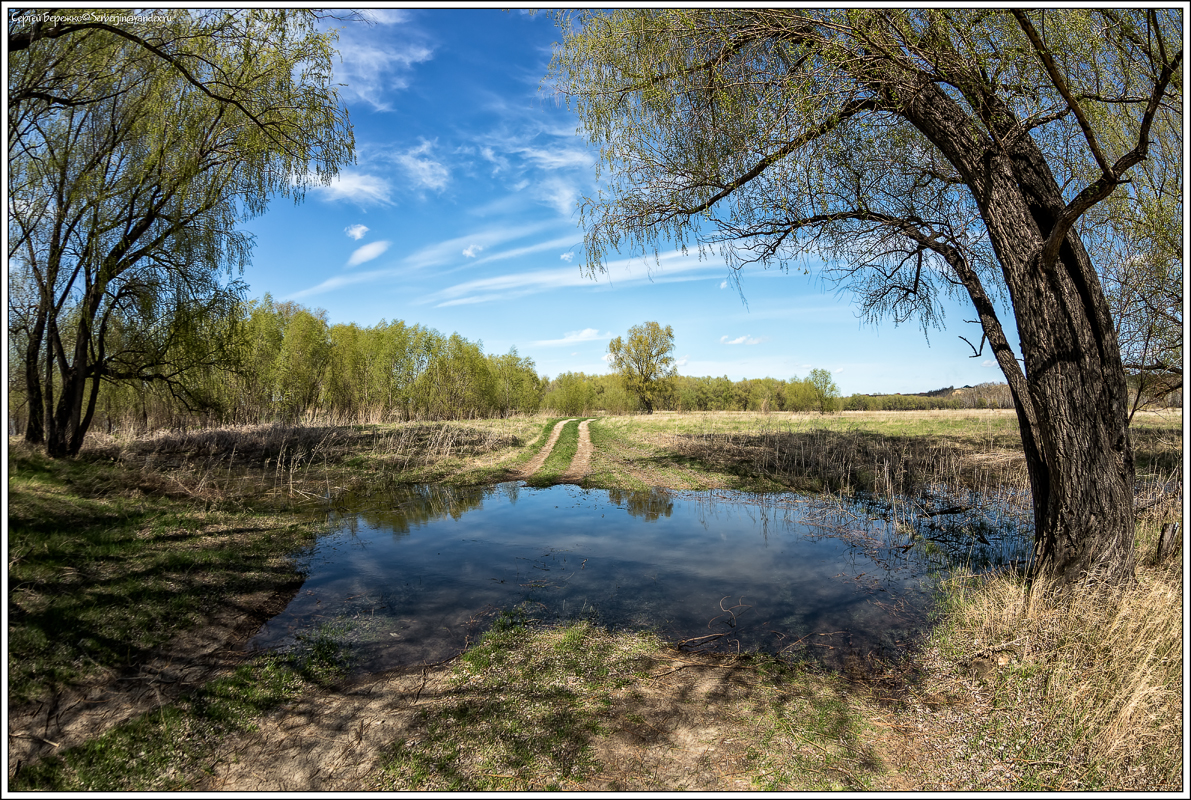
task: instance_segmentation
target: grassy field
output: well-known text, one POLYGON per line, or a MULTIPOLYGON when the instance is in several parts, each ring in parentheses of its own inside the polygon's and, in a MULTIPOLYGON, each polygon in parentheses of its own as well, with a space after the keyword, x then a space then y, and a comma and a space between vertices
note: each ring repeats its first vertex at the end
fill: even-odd
MULTIPOLYGON (((1181 515, 1181 417, 1173 414, 1140 414, 1133 429, 1143 500, 1178 478, 1180 490, 1140 512, 1138 528, 1139 574, 1135 586, 1063 596, 1027 591, 1019 576, 956 576, 949 584, 936 630, 906 662, 863 664, 836 674, 766 656, 727 658, 681 652, 650 636, 608 632, 582 622, 562 629, 537 627, 529 610, 508 610, 480 643, 452 662, 354 684, 342 679, 351 654, 328 629, 289 653, 247 658, 233 647, 288 602, 301 583, 290 554, 313 542, 336 498, 421 481, 474 485, 508 479, 539 453, 558 417, 344 428, 271 426, 92 440, 78 460, 51 461, 10 440, 9 624, 10 788, 31 790, 524 789, 1175 789, 1182 784, 1182 559, 1150 564, 1160 527, 1181 515), (339 720, 324 731, 300 727, 323 717, 339 720)), ((1014 415, 997 411, 818 414, 704 414, 596 418, 589 428, 594 451, 585 487, 869 492, 892 496, 943 483, 1012 496, 1026 486, 1014 415)), ((568 424, 537 480, 565 472, 577 440, 577 421, 568 424)))

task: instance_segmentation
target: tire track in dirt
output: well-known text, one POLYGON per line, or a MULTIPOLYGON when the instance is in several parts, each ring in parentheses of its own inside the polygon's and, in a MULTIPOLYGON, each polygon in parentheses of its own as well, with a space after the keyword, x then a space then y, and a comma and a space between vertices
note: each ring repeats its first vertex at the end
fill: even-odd
POLYGON ((588 419, 580 423, 578 429, 578 447, 575 455, 566 472, 560 477, 559 482, 564 483, 580 483, 589 471, 593 448, 588 427, 592 420, 588 419))
POLYGON ((559 437, 564 426, 577 418, 573 418, 559 421, 553 429, 549 438, 538 455, 533 458, 521 471, 517 476, 522 479, 527 479, 540 469, 552 451, 559 437))

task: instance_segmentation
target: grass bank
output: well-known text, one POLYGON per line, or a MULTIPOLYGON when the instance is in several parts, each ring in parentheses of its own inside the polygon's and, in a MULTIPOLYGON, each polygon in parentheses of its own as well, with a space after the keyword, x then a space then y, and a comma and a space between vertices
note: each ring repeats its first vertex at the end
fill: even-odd
MULTIPOLYGON (((295 589, 300 578, 286 555, 312 541, 322 511, 338 497, 422 481, 475 485, 509 478, 538 453, 560 417, 336 428, 271 426, 94 439, 79 460, 50 461, 10 441, 10 701, 19 712, 10 723, 10 788, 72 790, 631 789, 1177 789, 1181 780, 1182 560, 1149 564, 1160 526, 1180 518, 1181 419, 1143 414, 1133 428, 1143 494, 1158 501, 1138 518, 1139 581, 1128 589, 1063 597, 1029 592, 1015 575, 954 578, 933 637, 906 662, 864 664, 837 674, 763 656, 731 658, 680 652, 652 636, 602 630, 582 622, 563 628, 539 628, 528 609, 503 616, 479 644, 449 663, 346 682, 341 677, 350 657, 332 630, 289 653, 247 659, 225 652, 295 589)), ((898 492, 944 480, 997 491, 1019 486, 1024 474, 1014 417, 1000 412, 876 412, 836 415, 719 414, 597 418, 588 428, 595 448, 585 485, 613 488, 718 488, 898 492)), ((561 474, 574 456, 563 449, 553 463, 561 474)))
POLYGON ((238 503, 218 507, 198 500, 186 486, 165 473, 138 469, 100 460, 52 460, 17 443, 9 443, 9 642, 8 687, 10 704, 44 701, 70 687, 122 678, 137 666, 172 652, 195 651, 196 643, 184 641, 188 631, 213 622, 234 628, 251 628, 285 605, 302 581, 288 555, 311 543, 321 524, 309 515, 238 503), (229 598, 252 600, 238 608, 228 604, 229 598))

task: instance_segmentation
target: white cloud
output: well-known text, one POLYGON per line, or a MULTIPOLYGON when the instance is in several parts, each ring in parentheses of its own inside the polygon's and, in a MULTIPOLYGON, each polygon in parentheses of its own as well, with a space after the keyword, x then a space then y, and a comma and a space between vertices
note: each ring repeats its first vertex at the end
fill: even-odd
POLYGON ((560 260, 570 263, 573 260, 574 254, 573 252, 566 252, 560 255, 560 260))
POLYGON ((492 254, 477 261, 477 265, 485 263, 519 257, 544 250, 551 250, 561 246, 576 244, 574 235, 572 235, 536 244, 492 254))
POLYGON ((540 169, 589 168, 594 167, 596 161, 593 153, 585 149, 573 148, 558 148, 544 149, 523 147, 515 149, 529 162, 540 169))
POLYGON ((767 340, 768 337, 764 337, 756 338, 745 335, 732 339, 731 339, 726 335, 721 337, 720 342, 730 345, 738 345, 742 344, 747 345, 755 345, 767 340))
POLYGON ((509 169, 509 161, 505 156, 496 154, 491 146, 482 146, 479 151, 481 156, 486 160, 494 164, 494 167, 491 174, 495 175, 504 170, 509 169))
POLYGON ((359 14, 367 20, 376 24, 387 25, 399 24, 408 21, 409 16, 405 11, 398 9, 383 9, 374 8, 370 9, 360 9, 359 14))
POLYGON ((689 354, 683 356, 675 361, 675 366, 680 367, 686 366, 689 362, 690 357, 689 354))
POLYGON ((544 340, 532 343, 538 346, 556 346, 567 345, 581 342, 610 340, 613 336, 611 332, 600 334, 597 328, 586 328, 580 331, 567 332, 562 339, 544 340))
POLYGON ((483 245, 476 244, 472 244, 462 251, 462 255, 468 258, 475 258, 478 253, 484 249, 483 245))
POLYGON ((834 374, 839 374, 843 372, 845 368, 841 367, 834 370, 834 374))
POLYGON ((986 368, 992 368, 999 367, 998 362, 994 359, 986 359, 982 361, 980 366, 986 368))
POLYGON ((612 353, 605 353, 601 358, 601 360, 608 364, 610 364, 612 360, 612 353))
MULTIPOLYGON (((469 246, 478 245, 490 250, 501 243, 518 239, 538 233, 552 225, 552 223, 535 223, 516 227, 491 228, 470 233, 421 248, 404 259, 405 263, 414 268, 440 266, 457 262, 460 252, 469 246)), ((489 256, 474 263, 482 263, 495 257, 489 256)), ((567 244, 573 244, 573 237, 567 240, 567 244)))
POLYGON ((355 224, 344 229, 347 236, 357 241, 363 238, 366 233, 370 230, 368 227, 361 224, 355 224))
POLYGON ((394 160, 403 168, 418 188, 425 188, 439 190, 445 188, 450 176, 449 170, 440 162, 430 157, 431 151, 437 142, 424 140, 421 145, 396 156, 394 160))
POLYGON ((346 265, 346 266, 351 267, 373 260, 383 254, 390 247, 390 242, 386 241, 379 241, 362 246, 353 252, 346 265))
MULTIPOLYGON (((595 282, 573 266, 554 269, 532 271, 472 280, 449 287, 424 298, 424 302, 434 302, 439 307, 481 303, 507 299, 568 287, 594 286, 595 282)), ((665 283, 705 279, 707 271, 722 269, 722 265, 699 259, 698 254, 686 254, 676 251, 660 257, 658 266, 654 264, 653 259, 631 258, 609 262, 601 277, 618 286, 649 280, 655 283, 665 283)), ((475 264, 511 257, 524 251, 543 249, 545 244, 497 254, 478 260, 475 264)))
POLYGON ((569 218, 573 216, 577 208, 578 191, 571 183, 556 178, 549 178, 539 185, 536 192, 537 197, 548 205, 552 206, 563 216, 569 218))
POLYGON ((363 204, 374 203, 389 204, 391 189, 387 181, 377 176, 349 171, 345 171, 333 178, 329 185, 312 185, 311 190, 317 192, 325 200, 332 201, 344 199, 363 204))
POLYGON ((720 290, 725 289, 728 287, 728 282, 725 278, 719 285, 720 290))
POLYGON ((389 269, 382 269, 337 275, 309 288, 295 292, 282 299, 295 300, 322 294, 346 286, 355 285, 393 276, 396 271, 389 269))
MULTIPOLYGON (((392 110, 388 94, 409 86, 409 74, 415 65, 428 61, 433 57, 433 50, 427 46, 401 37, 412 34, 409 28, 402 28, 400 32, 383 34, 383 41, 375 31, 369 34, 354 26, 346 25, 341 33, 338 50, 340 61, 335 68, 336 82, 342 84, 340 91, 344 101, 363 101, 378 111, 392 110)), ((376 22, 386 26, 404 23, 408 17, 391 10, 372 9, 367 14, 376 22)))

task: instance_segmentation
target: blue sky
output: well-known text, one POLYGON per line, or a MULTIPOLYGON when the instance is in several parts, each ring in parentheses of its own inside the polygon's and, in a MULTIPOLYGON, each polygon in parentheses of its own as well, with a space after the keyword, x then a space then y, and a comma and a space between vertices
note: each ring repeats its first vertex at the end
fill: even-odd
POLYGON ((301 205, 277 198, 266 213, 244 225, 256 238, 253 262, 244 275, 253 298, 265 295, 327 310, 330 322, 369 325, 397 319, 482 341, 486 353, 517 352, 534 360, 540 373, 552 376, 571 370, 603 375, 608 340, 649 319, 674 327, 679 373, 747 378, 805 376, 812 367, 829 369, 844 392, 913 392, 1003 379, 987 351, 978 359, 958 336, 979 340, 970 307, 958 304, 946 308, 947 330, 931 332, 929 344, 919 327, 861 324, 850 296, 823 286, 816 276, 752 268, 740 276, 744 299, 727 280, 730 271, 719 256, 663 252, 659 265, 625 252, 598 281, 584 276, 577 201, 595 192, 594 166, 599 154, 576 134, 577 118, 541 86, 557 34, 549 15, 482 9, 387 10, 370 12, 377 24, 341 23, 338 79, 355 131, 358 159, 330 186, 311 190, 301 205))

